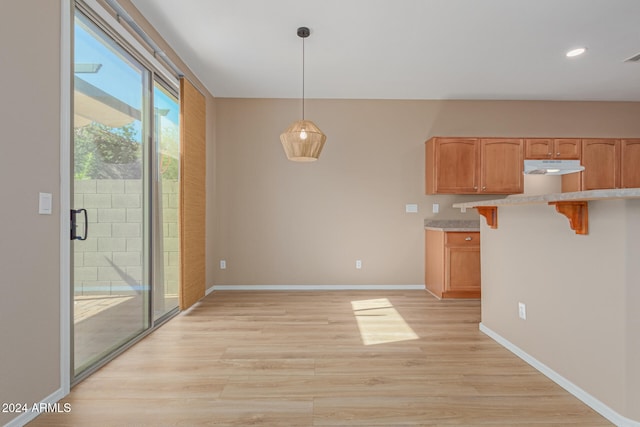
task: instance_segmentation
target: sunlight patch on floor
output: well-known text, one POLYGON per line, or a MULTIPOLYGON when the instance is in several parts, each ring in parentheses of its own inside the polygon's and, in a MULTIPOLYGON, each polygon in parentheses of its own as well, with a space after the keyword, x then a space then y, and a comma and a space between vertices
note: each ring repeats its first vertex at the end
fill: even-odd
POLYGON ((364 345, 371 345, 403 341, 418 339, 417 335, 393 306, 387 298, 369 300, 351 301, 354 314, 356 318, 362 339, 364 345))

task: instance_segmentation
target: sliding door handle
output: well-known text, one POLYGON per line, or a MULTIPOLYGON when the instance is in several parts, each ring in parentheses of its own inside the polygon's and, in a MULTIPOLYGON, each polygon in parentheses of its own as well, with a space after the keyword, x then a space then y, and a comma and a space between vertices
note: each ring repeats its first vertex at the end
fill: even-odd
POLYGON ((88 231, 88 218, 86 209, 79 209, 75 210, 72 208, 70 218, 70 240, 86 240, 88 231), (77 222, 76 216, 81 213, 85 214, 84 215, 84 235, 80 236, 76 234, 77 222))

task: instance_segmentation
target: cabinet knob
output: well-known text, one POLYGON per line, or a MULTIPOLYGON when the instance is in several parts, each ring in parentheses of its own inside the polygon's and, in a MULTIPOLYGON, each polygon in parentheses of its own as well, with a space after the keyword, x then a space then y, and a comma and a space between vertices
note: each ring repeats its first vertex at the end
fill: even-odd
POLYGON ((471 241, 472 239, 472 237, 466 237, 465 240, 467 241, 471 241))
POLYGON ((557 151, 556 156, 559 156, 560 154, 560 152, 558 152, 557 151))
POLYGON ((482 189, 484 192, 486 190, 486 186, 483 186, 482 189))
POLYGON ((476 186, 474 186, 473 189, 476 190, 479 188, 476 186))
POLYGON ((551 151, 550 153, 549 151, 548 156, 551 157, 552 155, 551 151))

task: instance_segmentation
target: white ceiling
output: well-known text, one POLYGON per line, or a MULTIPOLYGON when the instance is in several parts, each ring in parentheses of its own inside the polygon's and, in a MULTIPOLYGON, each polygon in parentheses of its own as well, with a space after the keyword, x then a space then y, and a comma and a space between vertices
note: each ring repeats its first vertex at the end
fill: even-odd
POLYGON ((179 0, 131 0, 180 55, 215 97, 298 98, 302 95, 302 41, 296 34, 297 27, 308 26, 312 35, 305 40, 305 97, 311 98, 392 99, 512 99, 535 100, 615 100, 640 101, 640 63, 624 63, 625 59, 640 53, 640 0, 179 0), (565 51, 578 46, 588 46, 587 54, 571 59, 565 57, 565 51))

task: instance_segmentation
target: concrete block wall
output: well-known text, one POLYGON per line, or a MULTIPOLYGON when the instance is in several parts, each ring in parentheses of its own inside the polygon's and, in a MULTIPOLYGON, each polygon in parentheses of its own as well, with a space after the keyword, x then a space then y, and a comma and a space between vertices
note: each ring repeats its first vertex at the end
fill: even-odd
MULTIPOLYGON (((106 179, 102 180, 75 180, 74 185, 74 207, 87 209, 89 221, 89 240, 74 242, 74 278, 76 295, 131 295, 142 291, 148 284, 143 271, 143 180, 129 180, 106 179)), ((176 295, 178 290, 180 257, 179 252, 178 211, 179 205, 179 186, 177 180, 163 180, 162 186, 163 254, 164 266, 156 266, 157 272, 161 270, 166 294, 176 295)), ((78 227, 78 233, 83 232, 82 227, 78 227)))
POLYGON ((164 281, 165 291, 165 295, 178 295, 180 276, 180 251, 179 228, 179 192, 180 186, 178 180, 162 180, 162 208, 163 230, 164 281))

